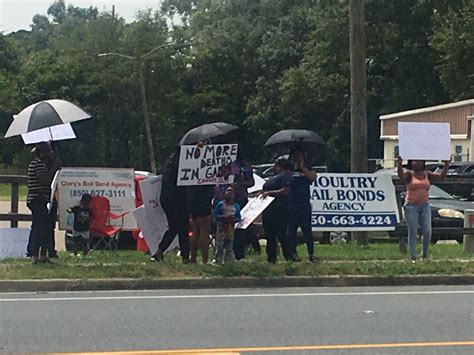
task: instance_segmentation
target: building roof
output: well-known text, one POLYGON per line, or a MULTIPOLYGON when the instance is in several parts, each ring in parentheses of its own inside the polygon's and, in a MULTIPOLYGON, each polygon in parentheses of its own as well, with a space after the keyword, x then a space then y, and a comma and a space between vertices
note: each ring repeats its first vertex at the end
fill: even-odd
POLYGON ((393 139, 397 138, 398 134, 397 130, 398 122, 432 122, 449 123, 450 127, 451 135, 460 138, 467 138, 470 134, 470 125, 469 120, 474 118, 474 99, 470 99, 462 101, 441 105, 417 109, 384 115, 380 116, 381 132, 381 139, 393 139))

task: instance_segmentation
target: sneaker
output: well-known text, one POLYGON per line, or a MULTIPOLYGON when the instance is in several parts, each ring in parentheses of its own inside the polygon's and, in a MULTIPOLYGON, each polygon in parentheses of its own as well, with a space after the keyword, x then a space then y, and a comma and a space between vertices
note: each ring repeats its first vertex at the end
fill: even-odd
POLYGON ((312 255, 309 256, 309 261, 312 262, 318 262, 319 260, 320 259, 316 256, 312 255))
POLYGON ((411 262, 412 264, 416 264, 416 258, 412 259, 411 258, 411 262))
POLYGON ((429 259, 430 258, 426 255, 424 255, 421 257, 421 261, 428 261, 429 259))

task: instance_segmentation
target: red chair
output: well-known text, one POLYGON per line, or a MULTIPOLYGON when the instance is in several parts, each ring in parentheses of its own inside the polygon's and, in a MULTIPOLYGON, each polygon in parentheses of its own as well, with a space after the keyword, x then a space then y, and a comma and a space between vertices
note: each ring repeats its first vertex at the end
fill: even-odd
POLYGON ((118 246, 119 236, 122 229, 123 228, 110 225, 110 219, 122 219, 122 226, 123 224, 123 218, 126 213, 119 215, 113 214, 110 210, 110 202, 107 198, 100 196, 93 196, 89 207, 93 213, 93 219, 90 226, 91 244, 91 252, 98 249, 114 251, 117 250, 118 246))

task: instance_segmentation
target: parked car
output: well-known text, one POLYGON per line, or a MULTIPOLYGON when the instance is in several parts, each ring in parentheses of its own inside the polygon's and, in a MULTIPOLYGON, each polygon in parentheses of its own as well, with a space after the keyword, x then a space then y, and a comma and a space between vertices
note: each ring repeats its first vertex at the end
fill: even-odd
MULTIPOLYGON (((449 240, 454 239, 459 242, 463 242, 463 234, 464 212, 468 209, 474 209, 474 202, 463 201, 455 198, 451 195, 439 187, 431 185, 429 193, 429 202, 431 206, 432 216, 432 227, 433 233, 431 241, 434 243, 439 240, 449 240)), ((394 232, 388 233, 392 237, 397 237, 401 234, 406 234, 406 224, 403 220, 394 232)))

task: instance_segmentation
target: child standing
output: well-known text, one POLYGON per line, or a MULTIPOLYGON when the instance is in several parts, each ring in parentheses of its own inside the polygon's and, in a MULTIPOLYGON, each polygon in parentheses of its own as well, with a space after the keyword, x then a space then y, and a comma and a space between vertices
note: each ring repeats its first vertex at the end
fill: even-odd
POLYGON ((240 222, 241 219, 240 208, 239 204, 235 203, 234 191, 232 187, 228 187, 225 191, 224 196, 224 200, 218 203, 215 208, 215 217, 217 224, 216 247, 216 263, 220 264, 223 262, 230 262, 234 260, 233 241, 234 243, 234 226, 236 222, 240 222))
POLYGON ((73 253, 76 257, 79 249, 82 249, 84 255, 87 255, 89 250, 88 245, 89 240, 90 236, 90 224, 93 218, 93 214, 91 209, 89 207, 91 200, 91 194, 84 194, 81 199, 79 206, 75 206, 67 209, 68 213, 74 213, 73 235, 72 233, 73 247, 73 253))

